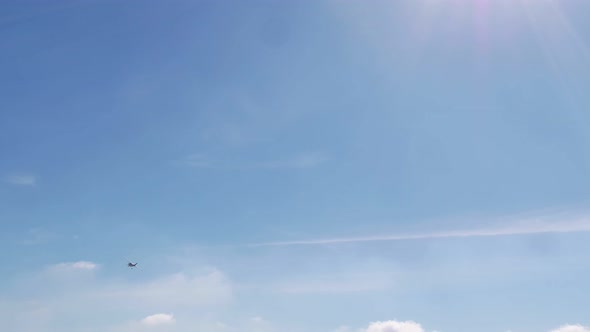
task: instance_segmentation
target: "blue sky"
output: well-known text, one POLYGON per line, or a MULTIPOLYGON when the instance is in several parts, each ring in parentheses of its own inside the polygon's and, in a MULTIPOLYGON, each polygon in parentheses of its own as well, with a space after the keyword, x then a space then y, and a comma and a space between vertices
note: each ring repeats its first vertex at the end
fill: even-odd
POLYGON ((0 223, 0 275, 0 319, 7 331, 91 331, 326 332, 507 332, 590 332, 587 305, 590 239, 589 187, 590 99, 590 3, 581 0, 561 1, 538 0, 204 1, 21 0, 0 3, 0 223), (127 259, 139 262, 139 271, 126 268, 127 259))

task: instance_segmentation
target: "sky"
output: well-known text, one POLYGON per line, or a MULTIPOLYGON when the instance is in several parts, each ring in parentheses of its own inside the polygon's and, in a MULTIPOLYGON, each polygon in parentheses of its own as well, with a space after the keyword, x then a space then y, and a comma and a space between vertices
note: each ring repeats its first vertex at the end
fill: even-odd
POLYGON ((195 332, 589 332, 590 172, 590 2, 583 0, 254 0, 250 1, 156 0, 9 0, 0 2, 0 264, 0 330, 20 332, 195 332), (128 261, 139 263, 136 269, 127 268, 128 261))

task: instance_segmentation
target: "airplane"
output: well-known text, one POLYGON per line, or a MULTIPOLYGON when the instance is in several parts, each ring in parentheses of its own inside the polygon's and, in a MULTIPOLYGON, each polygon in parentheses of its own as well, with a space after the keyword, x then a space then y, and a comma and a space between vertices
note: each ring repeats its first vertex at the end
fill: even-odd
POLYGON ((139 263, 133 263, 128 259, 126 257, 126 259, 128 262, 127 266, 130 268, 134 268, 138 266, 136 265, 139 263))

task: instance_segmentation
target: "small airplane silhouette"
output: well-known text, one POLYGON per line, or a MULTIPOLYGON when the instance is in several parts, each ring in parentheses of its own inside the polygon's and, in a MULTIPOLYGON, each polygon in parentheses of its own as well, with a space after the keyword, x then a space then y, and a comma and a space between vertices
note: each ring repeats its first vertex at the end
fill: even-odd
POLYGON ((129 259, 125 258, 126 261, 127 259, 128 264, 126 265, 130 268, 136 268, 134 267, 140 268, 136 266, 139 264, 137 263, 132 263, 129 259))

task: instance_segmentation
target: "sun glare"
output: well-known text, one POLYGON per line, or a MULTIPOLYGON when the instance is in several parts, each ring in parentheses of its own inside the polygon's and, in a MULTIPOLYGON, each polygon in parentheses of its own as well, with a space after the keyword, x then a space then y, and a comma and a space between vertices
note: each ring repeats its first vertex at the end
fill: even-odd
POLYGON ((428 44, 435 38, 440 39, 464 38, 471 32, 475 37, 474 41, 480 55, 491 48, 500 47, 504 44, 508 44, 519 35, 532 31, 548 57, 558 61, 568 62, 572 60, 564 57, 576 57, 576 61, 588 63, 590 52, 587 45, 578 33, 559 2, 548 0, 422 0, 412 24, 409 29, 416 43, 428 44))

